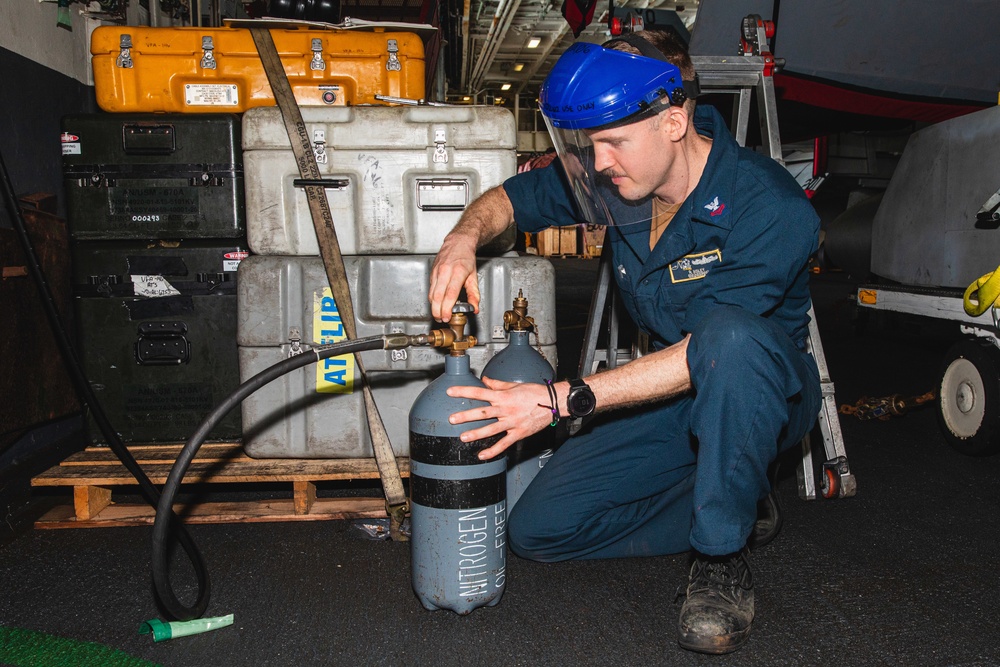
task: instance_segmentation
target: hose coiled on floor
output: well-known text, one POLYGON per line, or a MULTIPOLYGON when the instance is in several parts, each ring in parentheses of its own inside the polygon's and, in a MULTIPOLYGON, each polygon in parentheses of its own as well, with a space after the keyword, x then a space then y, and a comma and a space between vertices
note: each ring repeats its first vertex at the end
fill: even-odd
MULTIPOLYGON (((188 620, 202 616, 207 608, 207 593, 200 596, 194 605, 186 606, 176 596, 170 581, 167 547, 174 528, 172 507, 185 473, 206 438, 216 425, 234 408, 255 391, 272 381, 292 371, 330 357, 371 350, 400 348, 416 343, 417 338, 400 334, 370 337, 317 346, 282 361, 260 372, 243 383, 216 407, 201 423, 184 446, 172 468, 159 497, 152 538, 152 572, 155 590, 163 611, 175 620, 188 620)), ((196 569, 200 591, 208 589, 208 575, 203 566, 196 569)))

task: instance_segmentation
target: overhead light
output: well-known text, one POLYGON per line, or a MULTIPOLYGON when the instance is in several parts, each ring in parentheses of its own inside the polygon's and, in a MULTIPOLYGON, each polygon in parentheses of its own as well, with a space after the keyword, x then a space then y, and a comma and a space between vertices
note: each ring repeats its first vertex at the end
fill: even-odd
POLYGON ((513 67, 513 71, 518 72, 522 71, 525 64, 521 63, 515 63, 513 67))
POLYGON ((502 91, 506 91, 510 89, 511 88, 511 84, 509 83, 504 83, 503 85, 502 83, 501 89, 502 91))
POLYGON ((527 48, 532 49, 537 48, 541 42, 541 38, 534 37, 529 40, 527 44, 527 48))

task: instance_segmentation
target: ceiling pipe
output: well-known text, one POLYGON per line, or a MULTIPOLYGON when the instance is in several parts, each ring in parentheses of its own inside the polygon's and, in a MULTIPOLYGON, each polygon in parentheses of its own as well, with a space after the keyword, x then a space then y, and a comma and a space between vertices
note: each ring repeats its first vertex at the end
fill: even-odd
POLYGON ((503 44, 504 39, 520 5, 521 0, 500 0, 490 26, 490 29, 480 50, 479 55, 472 67, 472 72, 469 82, 469 89, 478 90, 482 87, 485 77, 492 65, 496 55, 503 44))
POLYGON ((521 0, 501 0, 493 19, 489 32, 472 69, 472 73, 466 89, 470 91, 478 91, 486 74, 489 70, 503 41, 520 4, 521 0))
MULTIPOLYGON (((461 63, 464 64, 469 62, 470 45, 472 40, 469 32, 470 26, 471 4, 471 0, 464 0, 461 27, 462 49, 462 58, 461 63)), ((462 66, 460 75, 459 90, 463 91, 467 90, 467 67, 462 66)))

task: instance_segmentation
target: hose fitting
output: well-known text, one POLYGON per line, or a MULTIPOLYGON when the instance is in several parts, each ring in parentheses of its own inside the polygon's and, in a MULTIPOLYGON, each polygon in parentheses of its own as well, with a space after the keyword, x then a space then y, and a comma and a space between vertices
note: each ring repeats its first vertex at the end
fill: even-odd
POLYGON ((425 334, 412 335, 398 334, 385 336, 386 344, 386 349, 397 349, 410 346, 428 346, 440 348, 450 348, 451 354, 457 356, 464 354, 466 350, 476 345, 477 340, 474 336, 465 336, 465 330, 468 320, 466 313, 473 310, 469 303, 459 302, 454 306, 452 315, 447 328, 435 329, 425 334))

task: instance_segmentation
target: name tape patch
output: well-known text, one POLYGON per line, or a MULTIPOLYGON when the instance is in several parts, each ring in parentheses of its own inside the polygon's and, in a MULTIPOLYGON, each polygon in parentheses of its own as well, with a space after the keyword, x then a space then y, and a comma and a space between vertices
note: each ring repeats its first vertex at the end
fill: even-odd
POLYGON ((709 251, 687 255, 672 263, 669 268, 671 281, 673 284, 703 279, 709 272, 711 265, 722 261, 721 252, 718 248, 709 251))

